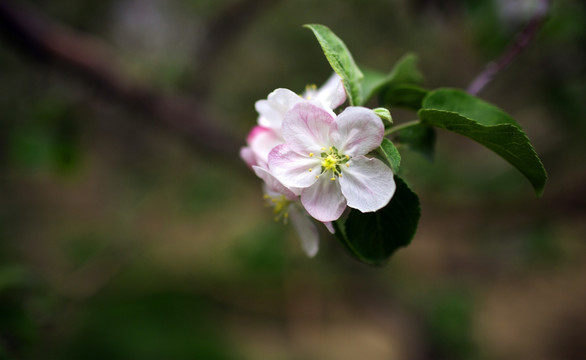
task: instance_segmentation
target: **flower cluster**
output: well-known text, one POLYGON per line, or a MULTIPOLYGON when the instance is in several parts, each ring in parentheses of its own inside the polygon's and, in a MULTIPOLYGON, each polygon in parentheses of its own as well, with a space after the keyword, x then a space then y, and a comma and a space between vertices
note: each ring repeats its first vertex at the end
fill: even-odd
POLYGON ((255 108, 259 114, 258 123, 250 132, 247 138, 247 146, 241 149, 241 157, 264 182, 265 199, 273 209, 277 220, 290 218, 300 236, 303 248, 310 257, 318 252, 318 231, 311 217, 323 223, 330 232, 334 232, 331 222, 340 218, 347 206, 366 213, 376 211, 387 205, 396 190, 392 170, 381 161, 367 155, 380 146, 384 135, 384 127, 380 118, 369 108, 350 106, 337 115, 334 111, 346 101, 346 94, 340 77, 334 74, 323 87, 308 86, 304 94, 298 95, 288 89, 276 89, 264 100, 256 101, 255 108))

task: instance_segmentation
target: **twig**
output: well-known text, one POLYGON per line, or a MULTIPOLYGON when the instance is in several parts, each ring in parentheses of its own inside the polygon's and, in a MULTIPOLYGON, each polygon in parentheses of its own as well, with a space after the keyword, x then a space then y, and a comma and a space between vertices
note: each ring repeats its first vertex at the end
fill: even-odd
POLYGON ((525 28, 519 33, 514 42, 501 57, 487 65, 484 71, 479 74, 469 85, 467 92, 473 95, 476 95, 485 88, 487 84, 491 82, 496 75, 508 67, 515 59, 531 42, 535 37, 548 15, 551 4, 551 0, 541 0, 538 5, 535 13, 525 28))
POLYGON ((55 66, 68 73, 77 75, 88 85, 98 87, 107 96, 126 106, 142 113, 145 120, 159 120, 155 123, 173 132, 201 152, 232 161, 239 161, 237 154, 240 143, 236 136, 218 126, 219 121, 212 119, 203 105, 195 100, 170 96, 159 92, 130 78, 116 66, 114 52, 95 39, 75 32, 58 24, 43 16, 32 8, 26 7, 19 2, 17 6, 9 0, 0 0, 0 31, 13 46, 38 61, 55 66))

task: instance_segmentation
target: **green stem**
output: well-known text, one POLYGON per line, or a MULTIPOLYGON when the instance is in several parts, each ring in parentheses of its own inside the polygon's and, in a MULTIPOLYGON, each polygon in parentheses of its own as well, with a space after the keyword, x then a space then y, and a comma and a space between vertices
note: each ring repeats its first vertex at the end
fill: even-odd
POLYGON ((417 119, 417 120, 410 121, 390 128, 385 131, 384 136, 387 136, 410 127, 416 126, 421 124, 421 120, 417 119))

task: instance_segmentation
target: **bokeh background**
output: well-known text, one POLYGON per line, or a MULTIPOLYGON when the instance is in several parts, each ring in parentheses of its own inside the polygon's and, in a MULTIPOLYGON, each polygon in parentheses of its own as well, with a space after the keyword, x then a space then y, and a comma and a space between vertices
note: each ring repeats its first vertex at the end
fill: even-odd
MULTIPOLYGON (((253 104, 278 86, 301 92, 307 84, 325 82, 331 71, 311 32, 300 25, 313 22, 326 24, 344 40, 359 64, 385 72, 406 52, 417 53, 427 88, 445 86, 465 88, 490 60, 502 53, 531 18, 538 0, 257 1, 244 0, 76 0, 32 1, 23 9, 105 47, 122 75, 163 95, 195 100, 206 109, 205 121, 237 137, 239 144, 218 143, 218 151, 206 150, 155 116, 154 122, 137 104, 111 94, 99 82, 23 48, 24 41, 4 27, 0 39, 0 359, 586 359, 586 23, 586 3, 579 0, 554 0, 548 20, 533 43, 479 95, 510 113, 524 127, 550 176, 543 197, 537 200, 528 182, 501 158, 459 135, 439 131, 434 162, 407 151, 403 153, 403 176, 422 200, 421 226, 411 245, 398 251, 384 268, 373 268, 354 261, 335 239, 323 233, 320 252, 313 260, 304 256, 292 227, 273 222, 272 213, 263 203, 260 183, 239 161, 237 151, 222 152, 242 145, 247 132, 257 119, 253 104)), ((396 122, 411 120, 414 114, 391 108, 396 122)))

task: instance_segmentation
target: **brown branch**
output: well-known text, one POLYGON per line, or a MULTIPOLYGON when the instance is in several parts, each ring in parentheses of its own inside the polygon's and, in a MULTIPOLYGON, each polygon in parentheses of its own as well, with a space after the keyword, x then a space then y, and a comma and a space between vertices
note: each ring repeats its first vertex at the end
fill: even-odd
POLYGON ((66 28, 45 17, 34 9, 6 0, 0 0, 0 31, 13 46, 37 61, 54 66, 69 74, 75 75, 88 85, 98 87, 105 95, 130 108, 143 114, 144 120, 150 120, 181 137, 197 150, 232 161, 239 161, 237 154, 240 142, 237 137, 218 126, 218 122, 211 117, 203 105, 195 100, 171 96, 159 92, 130 78, 116 66, 116 57, 113 51, 95 39, 66 28))
POLYGON ((488 64, 483 72, 476 76, 469 86, 467 92, 473 95, 476 95, 485 88, 487 84, 491 82, 496 75, 508 67, 525 48, 530 44, 537 34, 542 26, 549 12, 551 4, 551 0, 541 0, 535 13, 527 25, 519 34, 512 45, 496 60, 488 64))

